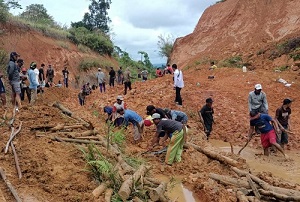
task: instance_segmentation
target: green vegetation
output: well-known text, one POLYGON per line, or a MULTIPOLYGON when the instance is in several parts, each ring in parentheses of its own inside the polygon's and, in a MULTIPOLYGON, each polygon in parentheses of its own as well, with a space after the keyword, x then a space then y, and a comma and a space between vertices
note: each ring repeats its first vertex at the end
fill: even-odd
POLYGON ((174 44, 175 40, 173 36, 169 35, 167 36, 159 35, 158 38, 159 40, 157 44, 159 49, 159 54, 161 57, 165 57, 169 60, 174 44))
POLYGON ((100 68, 98 67, 102 68, 112 66, 112 63, 110 62, 97 59, 93 58, 87 58, 83 59, 80 63, 78 67, 80 71, 85 71, 85 72, 94 68, 100 68))
POLYGON ((228 58, 224 60, 223 60, 218 63, 220 67, 225 67, 240 68, 243 66, 243 61, 241 56, 233 56, 235 57, 228 58))
POLYGON ((288 65, 285 65, 275 68, 275 70, 284 71, 288 70, 290 67, 288 65))
POLYGON ((97 147, 93 145, 89 145, 87 149, 88 150, 86 150, 82 148, 80 149, 83 154, 85 160, 87 164, 87 171, 91 173, 94 179, 99 182, 104 182, 108 180, 113 184, 111 185, 114 190, 118 190, 119 189, 121 185, 121 181, 120 177, 115 170, 115 169, 112 162, 111 162, 105 158, 97 147))
POLYGON ((216 4, 221 3, 227 1, 225 0, 220 0, 215 3, 216 4))
POLYGON ((291 58, 295 61, 300 60, 300 52, 296 52, 298 53, 292 53, 289 55, 290 57, 291 58))
POLYGON ((121 148, 125 145, 122 144, 124 143, 126 139, 124 133, 125 128, 123 126, 121 129, 117 129, 116 131, 116 129, 110 121, 107 125, 108 129, 108 136, 105 138, 109 138, 108 139, 110 143, 114 143, 118 145, 120 149, 121 148))
POLYGON ((57 41, 57 44, 63 48, 68 50, 69 48, 69 46, 66 42, 62 41, 57 41))
POLYGON ((78 44, 77 46, 79 50, 80 51, 84 53, 90 53, 91 51, 92 50, 88 47, 82 44, 78 44))

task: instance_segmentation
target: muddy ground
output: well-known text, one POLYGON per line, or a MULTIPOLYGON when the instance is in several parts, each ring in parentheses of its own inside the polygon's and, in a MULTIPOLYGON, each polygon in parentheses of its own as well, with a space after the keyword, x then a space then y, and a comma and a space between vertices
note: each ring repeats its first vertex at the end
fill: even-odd
MULTIPOLYGON (((223 152, 242 163, 244 159, 268 165, 260 169, 256 169, 256 163, 249 165, 254 172, 265 171, 262 175, 268 182, 275 181, 278 185, 289 186, 287 182, 298 183, 299 190, 300 177, 298 173, 291 181, 289 175, 299 172, 299 152, 300 145, 299 104, 298 100, 300 86, 298 72, 290 72, 256 71, 243 73, 241 69, 227 68, 218 69, 214 72, 210 72, 204 67, 195 70, 184 71, 185 88, 182 90, 183 104, 182 108, 177 107, 173 101, 175 94, 172 85, 172 79, 171 75, 143 82, 137 82, 133 84, 133 88, 125 97, 128 108, 137 111, 141 116, 146 117, 146 106, 150 104, 163 108, 167 107, 173 109, 185 111, 189 117, 190 132, 187 140, 201 146, 205 145, 216 151, 223 152), (237 153, 237 149, 245 143, 249 124, 247 102, 248 93, 253 90, 255 83, 261 83, 267 95, 269 106, 269 114, 274 116, 276 108, 280 106, 284 98, 288 97, 294 99, 292 107, 292 127, 295 135, 290 135, 289 144, 285 152, 293 158, 289 161, 285 161, 279 154, 263 157, 259 138, 254 138, 247 147, 254 150, 246 151, 241 157, 230 153, 228 149, 220 148, 220 144, 213 141, 221 141, 224 147, 229 147, 229 142, 233 144, 235 153, 237 153), (215 119, 211 141, 204 140, 197 112, 204 104, 207 97, 212 97, 214 101, 215 119), (289 88, 275 80, 279 78, 285 79, 292 84, 289 88), (280 167, 280 171, 287 175, 283 175, 279 172, 272 172, 276 167, 280 167), (211 74, 215 75, 214 81, 206 78, 211 74)), ((105 115, 103 111, 103 107, 114 103, 116 96, 123 93, 123 86, 117 86, 113 88, 107 87, 107 92, 100 94, 98 89, 88 96, 84 107, 79 106, 77 99, 78 89, 51 88, 46 90, 39 98, 35 106, 31 107, 24 102, 24 106, 16 116, 15 125, 22 121, 23 125, 20 133, 14 141, 20 160, 23 178, 18 180, 11 151, 7 154, 0 152, 0 166, 4 168, 8 178, 16 188, 23 201, 94 201, 91 193, 97 184, 89 173, 85 171, 86 165, 78 144, 59 142, 49 139, 50 132, 45 133, 46 137, 36 137, 37 132, 29 129, 34 125, 56 125, 60 123, 67 125, 74 125, 77 121, 68 117, 52 106, 53 102, 60 101, 76 115, 92 123, 102 136, 106 135, 105 115)), ((185 186, 193 191, 195 198, 200 201, 236 201, 235 193, 228 191, 231 187, 225 187, 208 178, 210 172, 226 175, 233 175, 228 166, 207 157, 191 148, 187 148, 183 153, 182 162, 169 166, 162 166, 163 156, 144 156, 145 160, 154 167, 150 173, 153 177, 158 176, 179 177, 185 186)), ((150 140, 155 131, 154 125, 146 128, 144 141, 136 145, 133 144, 130 126, 126 132, 125 154, 141 158, 141 152, 145 151, 150 140)), ((2 125, 0 129, 0 147, 4 148, 10 134, 10 129, 6 126, 2 125)), ((6 201, 13 201, 12 196, 1 181, 0 190, 6 201)), ((10 112, 13 106, 9 106, 10 112)), ((76 132, 83 132, 81 129, 76 132)))

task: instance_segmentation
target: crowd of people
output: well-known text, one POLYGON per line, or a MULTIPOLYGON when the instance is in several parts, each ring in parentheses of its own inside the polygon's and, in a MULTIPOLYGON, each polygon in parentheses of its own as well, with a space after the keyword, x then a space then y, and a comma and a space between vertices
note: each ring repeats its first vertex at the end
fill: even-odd
MULTIPOLYGON (((60 87, 64 84, 64 87, 68 88, 68 82, 69 72, 66 66, 63 71, 62 69, 63 79, 63 84, 61 84, 59 80, 58 84, 54 84, 54 80, 55 72, 51 64, 49 64, 47 70, 45 70, 45 64, 41 64, 39 69, 36 62, 30 62, 28 69, 24 65, 24 61, 17 52, 11 52, 10 55, 9 62, 7 66, 7 72, 8 83, 11 87, 12 91, 12 95, 11 100, 15 110, 18 111, 22 108, 22 102, 26 97, 28 101, 32 106, 36 101, 38 93, 43 93, 44 87, 48 87, 55 86, 60 87)), ((3 106, 6 107, 6 91, 4 86, 4 82, 2 81, 4 74, 0 71, 0 95, 1 101, 3 106)))

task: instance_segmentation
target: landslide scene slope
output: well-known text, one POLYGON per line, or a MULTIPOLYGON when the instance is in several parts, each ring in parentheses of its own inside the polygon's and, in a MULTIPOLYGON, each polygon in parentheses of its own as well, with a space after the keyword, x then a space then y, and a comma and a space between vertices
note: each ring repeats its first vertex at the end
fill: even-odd
MULTIPOLYGON (((290 54, 298 54, 297 46, 284 52, 278 46, 297 39, 299 35, 299 20, 298 15, 300 6, 297 1, 250 1, 228 0, 209 7, 203 14, 192 34, 176 40, 170 62, 178 64, 184 75, 185 86, 182 91, 183 107, 178 107, 174 102, 175 94, 172 75, 151 79, 145 82, 137 80, 128 94, 123 96, 129 108, 146 118, 146 106, 152 104, 157 107, 184 111, 189 117, 189 131, 187 141, 200 147, 206 151, 230 158, 239 169, 248 170, 269 184, 278 187, 295 190, 296 194, 291 200, 299 198, 300 186, 300 167, 299 150, 300 146, 299 92, 299 78, 296 59, 290 58, 290 54), (261 83, 267 95, 269 106, 269 114, 274 117, 276 109, 281 105, 284 98, 288 97, 294 100, 292 107, 292 131, 285 151, 291 157, 286 161, 280 153, 274 153, 269 157, 263 156, 259 136, 255 136, 241 154, 236 154, 246 142, 249 125, 247 98, 256 83, 261 83), (198 112, 209 96, 214 99, 215 121, 210 141, 205 140, 202 126, 199 121, 198 112), (218 68, 212 72, 208 70, 211 61, 216 62, 218 68), (247 65, 248 72, 242 72, 242 65, 247 65), (291 86, 285 86, 279 79, 285 80, 291 86), (227 62, 233 57, 238 60, 227 62), (215 79, 208 79, 212 74, 215 79)), ((107 87, 106 93, 100 93, 98 88, 88 95, 84 106, 79 106, 77 95, 82 84, 91 80, 97 68, 82 73, 77 67, 82 59, 92 57, 105 61, 117 70, 118 63, 107 56, 100 56, 95 53, 83 53, 75 46, 68 42, 68 49, 62 47, 61 43, 32 30, 26 31, 15 25, 1 25, 1 48, 8 52, 16 50, 28 64, 32 61, 54 65, 56 73, 55 82, 62 79, 61 71, 65 65, 69 67, 71 84, 70 88, 47 88, 43 94, 39 94, 35 105, 31 106, 24 101, 24 107, 15 115, 14 122, 15 128, 22 122, 21 131, 13 141, 18 155, 23 178, 18 179, 13 153, 10 148, 6 155, 4 149, 11 134, 9 122, 13 116, 13 105, 8 105, 7 113, 1 108, 1 115, 6 115, 1 119, 0 138, 0 167, 4 169, 8 179, 15 188, 22 201, 105 201, 105 194, 95 197, 92 193, 100 184, 89 170, 82 151, 87 149, 89 145, 62 141, 56 141, 63 138, 76 139, 87 135, 93 140, 107 140, 108 127, 105 121, 107 116, 103 111, 103 106, 112 106, 118 95, 123 95, 123 85, 117 85, 113 88, 107 87), (52 105, 59 102, 73 113, 71 117, 52 105), (78 74, 81 79, 78 86, 74 80, 78 74)), ((190 145, 185 146, 181 162, 168 166, 164 165, 164 154, 155 155, 141 154, 147 150, 151 137, 156 133, 153 125, 145 128, 143 141, 134 145, 131 125, 124 133, 125 140, 118 147, 127 163, 133 166, 143 163, 151 167, 146 176, 168 182, 166 197, 170 201, 242 201, 255 201, 254 194, 245 177, 239 178, 228 161, 221 161, 210 155, 198 151, 190 145), (212 173, 243 180, 247 185, 219 180, 213 180, 212 173), (243 191, 246 199, 237 194, 243 191), (186 194, 187 189, 192 195, 186 194)), ((0 183, 0 201, 15 201, 14 197, 1 178, 0 183)), ((107 151, 105 146, 99 144, 98 148, 106 159, 115 163, 115 153, 107 151)), ((141 193, 135 192, 128 200, 138 201, 137 196, 143 201, 152 201, 148 198, 141 198, 141 193)), ((263 196, 260 201, 273 201, 278 199, 273 196, 263 196)), ((116 196, 110 201, 121 201, 116 196)), ((133 187, 139 190, 141 183, 133 187)), ((123 175, 124 179, 128 178, 132 175, 123 175)), ((8 103, 11 100, 7 94, 8 103)))

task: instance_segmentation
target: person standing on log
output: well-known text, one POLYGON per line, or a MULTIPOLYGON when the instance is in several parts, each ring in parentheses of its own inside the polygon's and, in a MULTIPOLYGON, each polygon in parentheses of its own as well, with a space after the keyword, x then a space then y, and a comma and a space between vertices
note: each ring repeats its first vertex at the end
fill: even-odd
POLYGON ((160 137, 162 137, 162 144, 164 144, 169 137, 170 139, 165 159, 165 163, 171 166, 174 161, 179 162, 181 161, 181 157, 183 150, 183 146, 186 139, 186 127, 181 123, 177 121, 168 119, 161 119, 161 118, 160 114, 156 113, 155 112, 152 116, 153 121, 156 126, 156 132, 148 148, 150 152, 152 150, 153 150, 155 146, 159 145, 159 141, 160 137), (165 131, 165 135, 163 138, 161 135, 161 131, 165 131))
POLYGON ((132 131, 134 138, 134 143, 136 143, 140 140, 143 139, 143 135, 142 135, 144 128, 144 122, 141 116, 136 113, 135 111, 129 110, 130 109, 124 110, 123 108, 119 108, 117 111, 120 115, 124 117, 124 121, 123 124, 127 127, 131 122, 133 125, 133 133, 132 131))
POLYGON ((283 149, 276 141, 276 135, 274 129, 270 123, 271 122, 274 126, 278 133, 282 131, 280 129, 278 126, 277 122, 274 120, 267 114, 262 114, 256 111, 251 111, 250 114, 250 128, 248 134, 248 141, 250 141, 250 140, 255 133, 254 132, 255 127, 257 127, 260 133, 261 141, 264 151, 264 155, 268 156, 269 154, 269 149, 272 145, 278 149, 284 156, 286 158, 288 158, 286 154, 284 153, 283 149))
POLYGON ((211 134, 212 130, 212 126, 214 122, 214 118, 213 117, 214 111, 212 106, 213 102, 212 98, 207 98, 206 101, 206 103, 201 109, 198 113, 200 118, 200 122, 202 123, 207 140, 208 140, 211 134))
POLYGON ((280 134, 279 132, 279 137, 277 140, 277 141, 281 146, 283 149, 285 144, 288 144, 288 131, 291 131, 290 116, 291 112, 291 108, 292 100, 288 98, 287 98, 283 100, 283 105, 279 108, 276 110, 275 119, 279 126, 281 130, 280 134))

